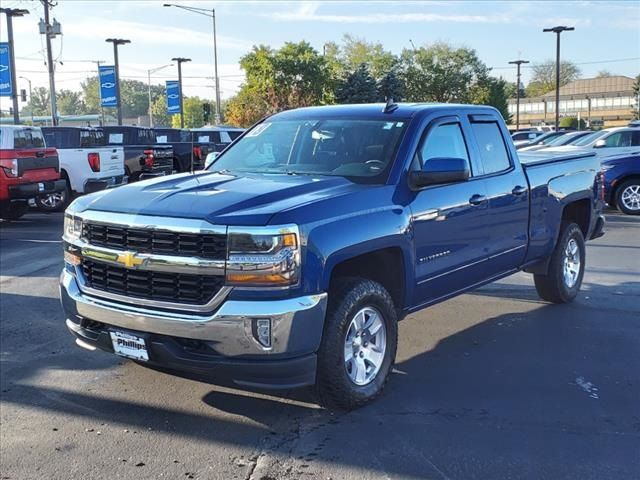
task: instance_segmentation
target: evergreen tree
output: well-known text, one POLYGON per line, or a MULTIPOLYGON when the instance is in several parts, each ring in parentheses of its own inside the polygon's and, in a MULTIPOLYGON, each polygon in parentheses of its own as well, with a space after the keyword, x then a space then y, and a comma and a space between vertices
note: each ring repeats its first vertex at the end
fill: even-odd
POLYGON ((378 100, 378 93, 376 83, 373 77, 372 77, 366 64, 361 64, 355 71, 348 75, 339 84, 336 90, 336 101, 343 104, 352 103, 370 103, 378 100))

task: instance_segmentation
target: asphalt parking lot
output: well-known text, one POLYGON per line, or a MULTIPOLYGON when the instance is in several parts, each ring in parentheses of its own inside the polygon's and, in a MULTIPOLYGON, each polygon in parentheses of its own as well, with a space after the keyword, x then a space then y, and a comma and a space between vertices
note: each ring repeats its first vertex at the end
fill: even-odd
POLYGON ((408 317, 400 326, 399 352, 395 371, 383 396, 375 404, 351 413, 325 411, 314 404, 310 391, 274 393, 247 392, 207 381, 169 376, 103 352, 89 352, 77 347, 66 330, 58 298, 57 278, 62 266, 61 241, 62 215, 29 214, 21 221, 0 225, 1 479, 186 479, 385 479, 408 478, 459 479, 535 478, 640 479, 640 218, 608 214, 608 234, 588 246, 586 281, 578 298, 572 305, 554 306, 538 300, 530 276, 523 273, 408 317))

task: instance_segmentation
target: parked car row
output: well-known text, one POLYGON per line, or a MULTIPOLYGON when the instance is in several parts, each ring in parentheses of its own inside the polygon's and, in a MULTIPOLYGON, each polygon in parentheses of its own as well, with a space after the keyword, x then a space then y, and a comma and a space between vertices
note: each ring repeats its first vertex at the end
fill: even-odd
POLYGON ((561 154, 582 153, 591 151, 595 153, 600 162, 605 182, 605 199, 609 206, 630 215, 640 215, 640 122, 634 121, 626 127, 609 128, 598 131, 566 131, 562 130, 546 133, 535 131, 516 132, 512 136, 527 134, 531 134, 533 139, 525 144, 521 143, 516 148, 521 152, 543 151, 550 154, 561 154))
POLYGON ((231 127, 208 127, 190 130, 163 128, 154 129, 137 126, 73 127, 54 127, 2 126, 2 171, 0 175, 0 210, 4 219, 16 219, 28 211, 29 200, 33 199, 37 207, 47 212, 63 210, 74 196, 90 193, 147 178, 203 169, 205 156, 211 152, 220 152, 245 130, 231 127))

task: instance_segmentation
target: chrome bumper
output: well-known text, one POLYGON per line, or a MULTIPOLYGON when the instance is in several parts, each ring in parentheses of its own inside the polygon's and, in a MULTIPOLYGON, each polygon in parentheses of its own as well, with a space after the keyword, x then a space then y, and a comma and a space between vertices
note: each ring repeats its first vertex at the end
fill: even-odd
POLYGON ((60 278, 60 290, 62 306, 70 323, 80 326, 83 319, 96 321, 111 326, 168 336, 212 342, 212 345, 219 354, 230 357, 259 355, 266 356, 292 356, 308 354, 317 351, 321 338, 327 302, 327 293, 280 300, 250 301, 227 300, 214 312, 203 314, 149 309, 107 300, 87 295, 81 291, 74 275, 64 269, 60 278), (259 344, 252 333, 254 319, 271 318, 272 346, 268 349, 259 344))

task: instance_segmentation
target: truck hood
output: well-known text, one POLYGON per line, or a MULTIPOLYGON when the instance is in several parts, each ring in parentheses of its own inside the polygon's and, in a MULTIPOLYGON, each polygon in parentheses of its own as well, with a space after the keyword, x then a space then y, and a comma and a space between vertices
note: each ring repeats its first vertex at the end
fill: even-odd
POLYGON ((215 224, 232 225, 266 225, 274 214, 314 201, 347 194, 370 187, 356 184, 342 177, 317 177, 302 175, 239 175, 199 172, 161 177, 132 184, 80 198, 76 201, 78 210, 89 210, 169 217, 194 218, 205 220, 215 224))

